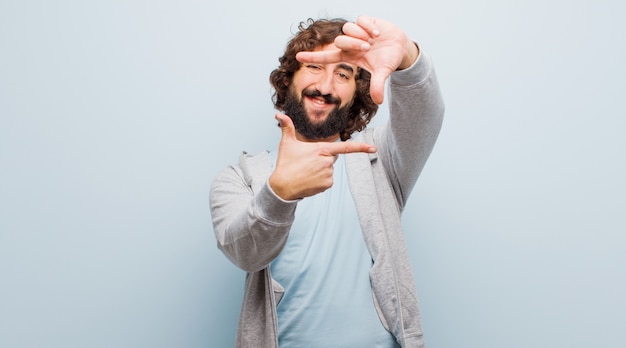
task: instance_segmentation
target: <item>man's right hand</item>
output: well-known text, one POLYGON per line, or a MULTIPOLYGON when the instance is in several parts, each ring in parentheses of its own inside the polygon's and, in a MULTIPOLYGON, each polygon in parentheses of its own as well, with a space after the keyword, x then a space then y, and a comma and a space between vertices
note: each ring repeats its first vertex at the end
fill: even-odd
POLYGON ((338 155, 357 152, 376 153, 376 147, 368 143, 352 142, 307 142, 299 141, 296 137, 296 132, 291 118, 283 114, 277 114, 276 118, 279 122, 282 132, 282 136, 279 146, 276 167, 269 179, 269 185, 278 196, 285 200, 293 200, 311 196, 326 190, 333 185, 333 165, 338 155))

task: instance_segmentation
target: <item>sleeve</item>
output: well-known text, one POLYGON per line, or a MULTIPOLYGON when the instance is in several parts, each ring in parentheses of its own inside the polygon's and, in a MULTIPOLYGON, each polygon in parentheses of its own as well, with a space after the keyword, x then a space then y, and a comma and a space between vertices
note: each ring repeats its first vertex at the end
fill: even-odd
POLYGON ((255 272, 267 267, 272 260, 277 257, 285 244, 294 219, 297 201, 284 201, 272 191, 267 182, 267 178, 255 189, 248 183, 240 166, 230 166, 219 173, 213 181, 210 191, 210 208, 218 247, 235 265, 248 272, 255 272))
POLYGON ((389 109, 390 114, 388 122, 374 131, 373 136, 379 155, 395 193, 399 207, 403 208, 433 148, 442 126, 444 111, 444 105, 432 62, 429 56, 422 51, 414 64, 406 70, 393 72, 389 81, 389 109))

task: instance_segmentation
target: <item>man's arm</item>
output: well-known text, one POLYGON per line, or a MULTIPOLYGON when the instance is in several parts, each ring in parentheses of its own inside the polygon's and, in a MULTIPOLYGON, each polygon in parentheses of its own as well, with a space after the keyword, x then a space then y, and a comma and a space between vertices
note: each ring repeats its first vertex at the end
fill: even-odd
POLYGON ((294 126, 290 118, 285 115, 277 114, 276 118, 281 124, 282 137, 279 147, 279 154, 275 170, 271 173, 271 164, 267 158, 259 163, 261 157, 252 158, 244 156, 239 165, 227 168, 216 177, 211 187, 210 196, 210 207, 218 246, 235 265, 249 272, 261 270, 277 257, 285 244, 294 218, 295 209, 299 199, 317 194, 332 186, 333 163, 339 154, 359 152, 376 152, 375 147, 370 144, 354 142, 302 142, 296 139, 294 126))
MULTIPOLYGON (((293 201, 284 201, 274 194, 267 183, 267 175, 258 172, 253 179, 246 175, 241 165, 228 167, 218 174, 211 185, 210 196, 210 208, 218 247, 235 265, 248 272, 258 271, 266 267, 280 252, 285 245, 294 216, 297 203, 293 201), (252 185, 250 180, 265 180, 258 185, 252 185)), ((266 158, 266 167, 262 164, 246 166, 248 159, 242 158, 242 165, 248 170, 271 170, 270 158, 266 158)), ((259 157, 250 160, 250 164, 258 161, 259 157)))
POLYGON ((373 138, 378 150, 379 158, 382 162, 392 185, 395 191, 399 206, 404 207, 409 195, 417 180, 434 146, 442 125, 444 112, 444 105, 432 61, 427 54, 421 52, 417 61, 411 66, 405 69, 391 73, 389 85, 389 102, 390 114, 388 123, 374 130, 373 138))
POLYGON ((359 17, 355 23, 346 23, 343 28, 344 35, 338 36, 335 40, 336 51, 299 52, 296 57, 302 62, 323 63, 334 63, 343 61, 360 66, 371 73, 370 92, 373 100, 380 104, 383 100, 385 82, 390 76, 390 118, 388 124, 374 131, 374 141, 390 181, 395 189, 399 204, 402 208, 433 147, 442 123, 444 107, 438 84, 430 58, 422 52, 414 42, 407 37, 403 30, 391 23, 384 20, 370 17, 359 17))

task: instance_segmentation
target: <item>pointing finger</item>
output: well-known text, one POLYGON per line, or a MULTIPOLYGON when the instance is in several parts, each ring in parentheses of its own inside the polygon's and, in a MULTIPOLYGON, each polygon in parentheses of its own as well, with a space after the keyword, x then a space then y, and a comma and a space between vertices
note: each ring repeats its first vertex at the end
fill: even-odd
POLYGON ((296 54, 296 59, 303 63, 317 63, 321 64, 342 62, 342 51, 338 49, 337 50, 311 51, 301 51, 296 54))
POLYGON ((375 153, 377 150, 375 146, 371 144, 364 143, 358 142, 338 142, 334 143, 329 143, 325 145, 325 149, 329 152, 330 155, 335 155, 351 153, 359 152, 364 153, 375 153))

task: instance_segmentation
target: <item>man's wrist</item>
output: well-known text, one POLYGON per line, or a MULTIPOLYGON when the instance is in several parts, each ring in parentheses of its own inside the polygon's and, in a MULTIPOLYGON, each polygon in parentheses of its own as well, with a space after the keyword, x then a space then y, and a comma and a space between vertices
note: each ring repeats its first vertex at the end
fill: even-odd
POLYGON ((407 40, 407 45, 406 54, 405 54, 401 63, 396 70, 403 70, 408 68, 412 66, 417 60, 419 56, 420 52, 418 45, 414 42, 409 40, 408 42, 407 40))

